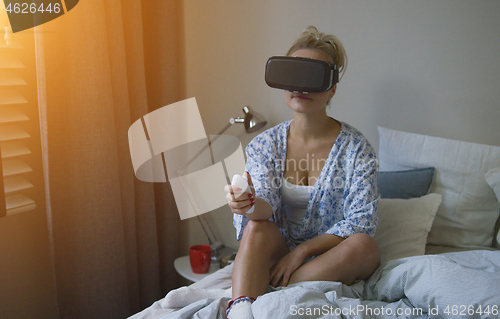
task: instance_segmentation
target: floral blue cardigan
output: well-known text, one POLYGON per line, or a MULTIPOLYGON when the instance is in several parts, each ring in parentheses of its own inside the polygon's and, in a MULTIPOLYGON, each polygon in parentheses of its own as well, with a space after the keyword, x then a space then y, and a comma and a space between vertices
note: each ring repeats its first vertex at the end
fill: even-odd
MULTIPOLYGON (((287 138, 290 121, 286 121, 256 136, 246 148, 247 161, 246 170, 250 173, 257 197, 264 199, 272 207, 273 213, 271 220, 277 225, 291 250, 297 245, 289 235, 291 231, 303 238, 310 239, 325 233, 332 234, 345 238, 356 233, 365 233, 374 237, 377 224, 377 206, 379 195, 376 184, 376 173, 378 169, 378 164, 375 152, 367 140, 358 130, 347 124, 341 122, 341 130, 327 159, 311 194, 303 223, 294 229, 290 229, 287 221, 286 210, 281 199, 281 184, 286 161, 287 138)), ((243 231, 249 220, 246 216, 234 214, 233 224, 237 232, 237 240, 241 239, 243 231)))

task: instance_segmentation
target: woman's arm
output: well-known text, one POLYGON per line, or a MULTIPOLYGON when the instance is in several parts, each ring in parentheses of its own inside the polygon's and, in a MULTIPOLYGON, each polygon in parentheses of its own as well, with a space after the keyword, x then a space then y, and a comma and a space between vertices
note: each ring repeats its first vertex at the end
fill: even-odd
POLYGON ((344 161, 353 163, 347 167, 344 173, 346 177, 343 191, 342 206, 343 219, 331 226, 325 233, 331 234, 346 238, 357 233, 364 233, 373 237, 375 234, 378 218, 377 204, 380 196, 378 192, 377 183, 377 176, 378 164, 375 153, 367 142, 363 145, 350 147, 349 149, 355 151, 355 157, 346 155, 344 161))
POLYGON ((272 216, 272 210, 270 205, 264 200, 258 197, 255 197, 255 209, 253 213, 249 214, 245 214, 245 216, 251 220, 269 220, 272 216))
POLYGON ((226 185, 227 193, 226 197, 228 200, 228 205, 233 213, 244 216, 251 220, 269 220, 272 216, 272 210, 270 205, 264 200, 258 197, 253 197, 253 195, 249 193, 244 193, 238 198, 233 200, 233 197, 230 190, 230 185, 226 185), (256 206, 253 212, 249 214, 245 213, 253 206, 256 206), (252 197, 248 196, 251 195, 252 197))
MULTIPOLYGON (((233 189, 231 185, 226 185, 225 189, 226 193, 226 198, 228 201, 228 205, 233 213, 240 215, 246 216, 249 220, 269 220, 272 216, 272 208, 266 201, 261 198, 255 196, 255 192, 251 177, 249 173, 245 171, 245 175, 252 192, 253 193, 247 193, 249 192, 242 193, 239 197, 235 198, 233 189), (256 206, 253 212, 249 214, 246 213, 251 209, 252 206, 256 206)), ((239 188, 235 191, 241 191, 239 188)))
POLYGON ((312 256, 320 255, 336 246, 346 238, 328 234, 324 234, 306 241, 299 245, 281 259, 271 268, 270 277, 270 284, 275 287, 280 286, 287 286, 292 275, 298 268, 302 266, 306 259, 312 256))
POLYGON ((320 255, 341 243, 345 238, 336 235, 328 234, 323 234, 321 235, 306 241, 296 247, 294 250, 297 250, 297 252, 304 260, 304 261, 308 258, 312 256, 320 255))
POLYGON ((245 169, 251 176, 251 181, 253 185, 253 193, 256 200, 257 209, 251 214, 234 214, 233 219, 233 224, 236 228, 237 240, 241 240, 244 229, 251 219, 266 219, 272 221, 277 225, 282 224, 283 215, 280 194, 281 189, 280 184, 282 167, 283 143, 280 136, 286 136, 284 123, 279 125, 260 134, 253 139, 246 148, 246 156, 247 160, 245 169))

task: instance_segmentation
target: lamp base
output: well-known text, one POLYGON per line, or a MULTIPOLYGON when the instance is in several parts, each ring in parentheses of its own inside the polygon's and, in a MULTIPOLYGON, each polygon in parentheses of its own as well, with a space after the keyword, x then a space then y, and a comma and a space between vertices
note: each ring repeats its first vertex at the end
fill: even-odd
POLYGON ((223 257, 230 255, 235 252, 235 250, 231 248, 227 247, 220 243, 215 243, 211 245, 212 249, 212 255, 211 260, 212 264, 221 264, 221 268, 223 268, 221 262, 223 257))

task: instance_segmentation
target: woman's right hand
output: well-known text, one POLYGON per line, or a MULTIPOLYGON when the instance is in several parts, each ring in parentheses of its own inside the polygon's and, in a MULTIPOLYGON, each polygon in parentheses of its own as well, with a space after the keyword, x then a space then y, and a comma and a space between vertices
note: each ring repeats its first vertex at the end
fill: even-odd
POLYGON ((245 176, 252 192, 252 193, 247 192, 241 193, 238 197, 234 194, 242 191, 241 189, 235 186, 230 185, 226 185, 224 189, 226 192, 226 198, 228 201, 228 205, 233 213, 241 215, 245 215, 248 210, 255 205, 255 197, 253 185, 249 172, 245 172, 245 176))

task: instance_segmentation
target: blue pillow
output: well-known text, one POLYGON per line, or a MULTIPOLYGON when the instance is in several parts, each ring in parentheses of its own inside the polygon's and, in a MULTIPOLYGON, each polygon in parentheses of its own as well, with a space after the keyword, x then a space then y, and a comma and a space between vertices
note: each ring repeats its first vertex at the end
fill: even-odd
POLYGON ((379 192, 382 198, 392 198, 407 199, 416 197, 420 197, 427 194, 433 180, 435 169, 434 167, 415 169, 403 171, 390 171, 378 172, 378 181, 377 183, 379 192))

